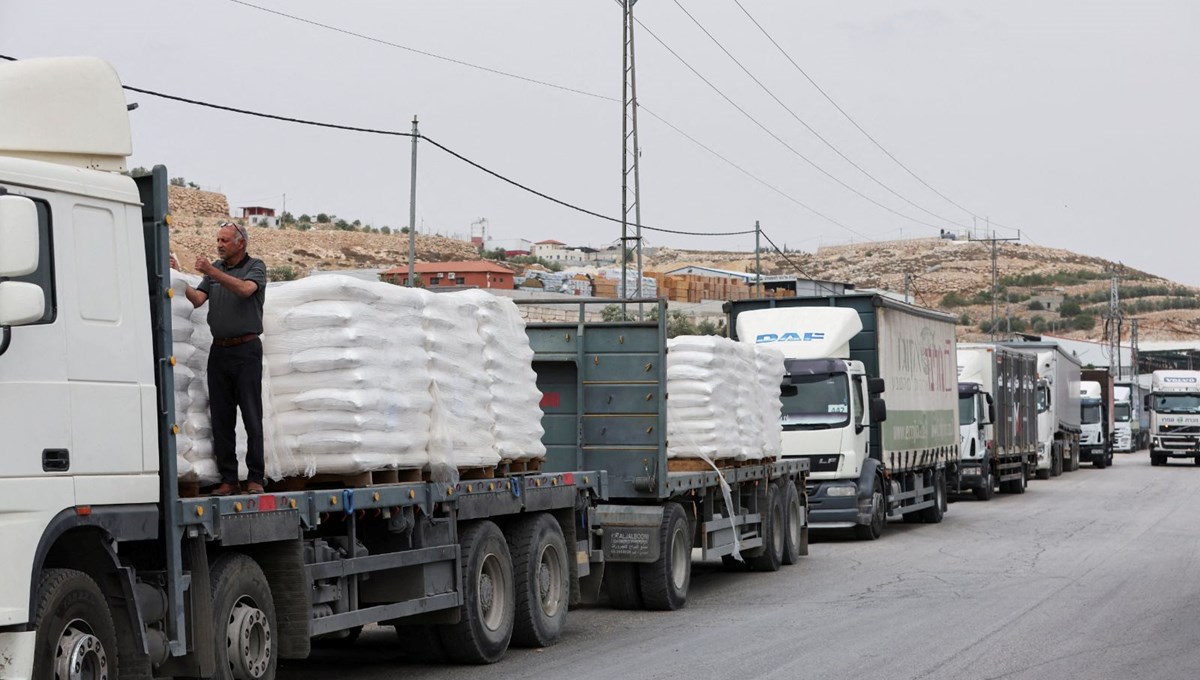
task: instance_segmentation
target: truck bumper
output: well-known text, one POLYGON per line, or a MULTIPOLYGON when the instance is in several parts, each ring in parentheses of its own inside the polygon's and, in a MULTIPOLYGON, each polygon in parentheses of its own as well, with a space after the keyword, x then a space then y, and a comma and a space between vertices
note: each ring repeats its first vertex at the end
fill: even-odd
POLYGON ((1194 458, 1200 455, 1200 438, 1184 437, 1159 437, 1152 437, 1150 450, 1152 454, 1176 458, 1194 458))
POLYGON ((1097 446, 1083 446, 1081 445, 1079 450, 1080 460, 1082 462, 1090 462, 1104 455, 1104 451, 1103 447, 1097 446))
POLYGON ((11 680, 29 680, 32 676, 36 635, 36 630, 27 632, 18 632, 0 633, 0 677, 11 680))
POLYGON ((809 482, 807 486, 809 505, 809 528, 814 529, 842 529, 870 523, 869 497, 864 504, 860 502, 856 480, 844 480, 838 480, 809 482), (848 495, 830 495, 831 489, 836 494, 850 494, 848 495), (849 489, 850 491, 838 491, 838 489, 849 489))
POLYGON ((982 466, 983 460, 964 459, 959 466, 959 478, 960 488, 971 489, 981 487, 983 483, 982 466))

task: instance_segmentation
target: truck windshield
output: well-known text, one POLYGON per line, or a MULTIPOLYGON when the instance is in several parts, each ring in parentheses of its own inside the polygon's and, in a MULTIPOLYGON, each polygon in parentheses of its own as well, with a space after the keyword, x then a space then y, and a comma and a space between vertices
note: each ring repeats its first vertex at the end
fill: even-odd
POLYGON ((1114 416, 1116 422, 1130 422, 1131 418, 1131 404, 1127 403, 1118 403, 1114 405, 1114 416))
POLYGON ((1096 424, 1101 422, 1101 406, 1098 404, 1083 404, 1081 407, 1081 414, 1082 424, 1096 424))
POLYGON ((1192 394, 1156 394, 1153 400, 1154 406, 1154 410, 1159 413, 1200 413, 1200 395, 1192 394))
POLYGON ((1036 391, 1037 411, 1039 414, 1048 411, 1048 386, 1044 384, 1039 384, 1036 391))
POLYGON ((850 406, 849 382, 845 373, 796 376, 782 386, 781 399, 782 403, 781 422, 784 430, 830 429, 847 425, 850 420, 850 406))
POLYGON ((974 395, 969 394, 959 396, 959 422, 960 426, 969 425, 975 423, 974 404, 974 395))

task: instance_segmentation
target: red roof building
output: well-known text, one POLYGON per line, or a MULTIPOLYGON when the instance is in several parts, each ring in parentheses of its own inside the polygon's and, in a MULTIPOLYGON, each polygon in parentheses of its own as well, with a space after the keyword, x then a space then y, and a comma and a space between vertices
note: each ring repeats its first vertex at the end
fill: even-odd
MULTIPOLYGON (((507 268, 488 261, 459 261, 415 264, 414 269, 424 287, 451 286, 508 289, 514 289, 514 272, 507 268)), ((399 285, 407 285, 407 266, 387 270, 380 275, 381 279, 399 285)))

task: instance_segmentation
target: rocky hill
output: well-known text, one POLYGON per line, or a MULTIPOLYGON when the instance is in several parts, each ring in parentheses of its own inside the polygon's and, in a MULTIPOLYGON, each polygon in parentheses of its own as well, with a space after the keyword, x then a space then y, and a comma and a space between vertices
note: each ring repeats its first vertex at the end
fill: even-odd
MULTIPOLYGON (((1125 316, 1139 318, 1140 339, 1192 339, 1200 335, 1200 291, 1099 258, 1024 243, 1004 242, 997 247, 997 325, 999 332, 1040 332, 1096 340, 1103 339, 1112 270, 1120 271, 1120 295, 1125 316)), ((787 274, 852 283, 861 288, 876 288, 901 293, 907 273, 910 293, 918 304, 947 311, 960 318, 959 339, 985 339, 992 316, 990 244, 930 238, 824 247, 813 253, 763 254, 764 274, 787 274)), ((279 277, 304 276, 314 269, 391 268, 407 262, 408 236, 319 228, 307 230, 250 227, 251 253, 264 259, 279 277)), ((223 195, 171 186, 170 199, 173 217, 172 246, 185 270, 199 253, 214 258, 217 223, 228 218, 229 206, 223 195)), ((663 271, 693 264, 746 272, 754 270, 754 253, 721 251, 696 251, 659 248, 645 262, 646 271, 663 271)), ((480 260, 480 255, 470 243, 443 237, 418 234, 417 261, 480 260)), ((1129 329, 1127 322, 1122 336, 1127 342, 1129 329)))

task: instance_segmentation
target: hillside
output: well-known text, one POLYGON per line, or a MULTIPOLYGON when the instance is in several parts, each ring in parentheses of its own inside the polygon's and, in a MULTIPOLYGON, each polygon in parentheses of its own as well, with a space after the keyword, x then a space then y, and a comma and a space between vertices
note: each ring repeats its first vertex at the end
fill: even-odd
MULTIPOLYGON (((1139 318, 1141 340, 1191 339, 1200 335, 1200 290, 1096 257, 1024 243, 1005 242, 998 245, 998 331, 1026 331, 1102 340, 1110 286, 1109 271, 1121 269, 1121 304, 1127 317, 1139 318)), ((902 292, 906 273, 910 275, 910 291, 917 303, 952 313, 960 319, 960 340, 984 340, 991 317, 991 246, 985 243, 930 238, 824 247, 813 253, 788 253, 789 261, 775 253, 762 255, 764 274, 801 274, 808 277, 852 283, 859 287, 902 292)), ((273 268, 292 268, 277 274, 303 276, 314 269, 387 268, 401 266, 407 261, 408 236, 319 228, 303 231, 292 228, 278 230, 250 227, 251 252, 273 268)), ((187 270, 198 254, 215 257, 216 225, 228 216, 229 207, 223 195, 172 186, 170 195, 173 218, 172 247, 187 270)), ((753 271, 754 253, 660 248, 644 262, 647 271, 663 271, 694 264, 738 271, 753 271)), ((443 237, 418 234, 417 261, 475 260, 480 256, 471 243, 443 237)), ((1122 337, 1128 340, 1128 323, 1122 337)))

